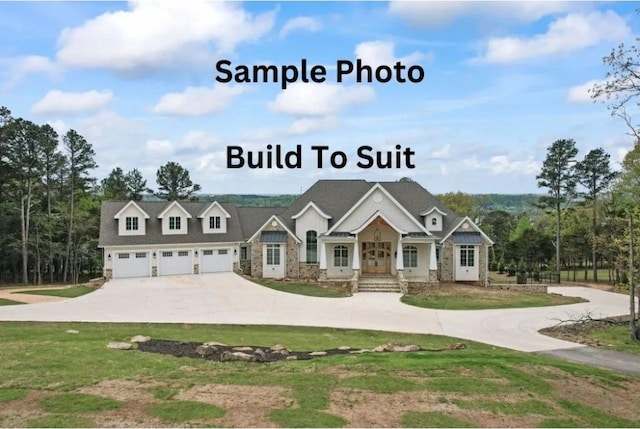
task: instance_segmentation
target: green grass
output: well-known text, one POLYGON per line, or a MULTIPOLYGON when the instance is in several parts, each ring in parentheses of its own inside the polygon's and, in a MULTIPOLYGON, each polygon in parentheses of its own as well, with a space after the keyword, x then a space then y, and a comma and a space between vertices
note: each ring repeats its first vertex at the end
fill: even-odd
POLYGON ((94 422, 90 419, 84 417, 73 415, 63 415, 48 415, 29 420, 26 423, 26 427, 31 428, 80 428, 95 427, 94 422))
POLYGON ((120 407, 120 402, 113 399, 95 395, 74 393, 65 393, 46 397, 40 401, 41 408, 45 411, 53 413, 86 413, 103 411, 116 409, 120 407))
POLYGON ((401 423, 403 427, 413 428, 424 427, 442 428, 465 427, 478 427, 471 423, 445 414, 438 412, 408 412, 403 415, 401 423))
POLYGON ((20 399, 26 397, 27 391, 20 389, 14 389, 8 388, 10 389, 0 389, 0 403, 4 402, 8 402, 20 399))
POLYGON ((439 295, 435 294, 431 295, 405 295, 400 299, 403 303, 419 307, 426 308, 453 310, 470 310, 512 308, 535 307, 561 305, 578 303, 587 301, 581 298, 565 296, 554 294, 543 294, 519 292, 499 293, 494 293, 495 291, 487 290, 482 293, 466 293, 439 295))
POLYGON ((320 428, 343 427, 348 423, 346 419, 329 413, 324 411, 309 410, 303 409, 285 409, 281 410, 273 410, 270 414, 270 421, 283 427, 302 428, 320 428))
POLYGON ((332 298, 338 298, 350 296, 348 292, 329 288, 313 283, 276 281, 265 279, 250 278, 251 281, 266 287, 283 292, 284 292, 308 296, 332 298))
POLYGON ((38 289, 20 291, 15 293, 25 294, 38 295, 52 296, 68 298, 73 298, 81 296, 97 290, 96 288, 88 286, 77 286, 68 288, 60 289, 38 289))
POLYGON ((166 422, 178 423, 205 419, 215 419, 224 416, 225 410, 217 406, 196 401, 184 401, 173 400, 151 405, 147 408, 146 412, 150 415, 166 422))
POLYGON ((556 387, 555 380, 605 391, 607 395, 622 396, 640 385, 634 377, 536 355, 512 351, 467 341, 467 349, 440 352, 384 353, 333 356, 305 361, 285 361, 263 364, 236 362, 219 363, 201 359, 181 358, 137 351, 124 352, 105 349, 109 341, 129 340, 135 334, 186 341, 217 341, 234 345, 284 345, 294 350, 322 350, 346 345, 356 348, 371 348, 388 342, 417 344, 425 349, 439 349, 461 340, 440 336, 323 328, 224 325, 47 323, 1 322, 0 329, 2 356, 0 363, 0 401, 21 400, 21 409, 32 407, 29 415, 51 413, 36 420, 17 421, 3 412, 9 405, 0 406, 0 426, 91 426, 106 416, 126 415, 131 403, 139 402, 148 413, 149 422, 129 422, 133 425, 154 425, 155 417, 172 426, 226 425, 239 410, 200 402, 175 400, 176 394, 209 385, 254 386, 256 395, 272 395, 275 388, 284 399, 264 410, 263 423, 291 427, 326 427, 357 426, 358 422, 334 410, 335 393, 361 392, 372 400, 360 406, 381 407, 387 395, 427 392, 433 399, 432 404, 418 404, 414 410, 395 410, 396 426, 464 426, 473 422, 472 413, 495 413, 506 417, 524 415, 540 426, 562 426, 575 422, 575 426, 640 426, 640 409, 622 417, 612 410, 594 408, 579 397, 568 397, 556 387), (137 383, 140 387, 139 397, 126 404, 111 398, 107 388, 99 396, 77 393, 80 388, 99 389, 103 381, 137 383), (451 415, 428 411, 427 406, 440 406, 444 403, 455 408, 451 415), (79 329, 83 336, 65 334, 66 329, 79 329), (464 413, 466 420, 457 420, 457 413, 464 413), (543 412, 546 403, 550 409, 543 412))
POLYGON ((0 306, 11 305, 17 305, 24 304, 24 303, 11 300, 2 298, 0 298, 0 306))
POLYGON ((607 328, 595 330, 586 335, 590 338, 599 340, 603 347, 610 350, 614 350, 636 354, 640 354, 640 342, 632 340, 631 341, 630 334, 629 324, 624 324, 622 325, 618 325, 607 328))

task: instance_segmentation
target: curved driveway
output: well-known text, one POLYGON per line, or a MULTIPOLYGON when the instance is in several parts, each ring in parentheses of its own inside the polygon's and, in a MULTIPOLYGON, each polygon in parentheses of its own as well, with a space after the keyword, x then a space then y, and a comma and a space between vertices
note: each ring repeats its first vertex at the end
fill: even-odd
POLYGON ((584 297, 591 302, 561 306, 514 309, 461 311, 424 309, 401 304, 399 293, 360 293, 348 298, 317 298, 275 291, 255 284, 235 274, 225 273, 203 275, 111 280, 97 291, 81 297, 59 302, 12 306, 0 306, 0 321, 142 322, 173 323, 294 325, 377 330, 415 333, 447 335, 527 352, 575 348, 577 344, 548 337, 537 333, 539 329, 554 325, 561 319, 575 318, 588 312, 595 318, 626 314, 628 310, 628 296, 582 287, 550 287, 549 291, 567 295, 584 297))

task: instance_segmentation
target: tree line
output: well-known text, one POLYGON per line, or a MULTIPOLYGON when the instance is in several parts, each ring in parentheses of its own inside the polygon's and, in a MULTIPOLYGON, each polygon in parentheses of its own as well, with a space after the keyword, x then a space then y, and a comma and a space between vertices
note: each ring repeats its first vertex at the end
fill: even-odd
MULTIPOLYGON (((140 171, 135 169, 125 173, 117 166, 100 183, 95 177, 96 155, 91 143, 72 128, 61 136, 48 124, 38 124, 22 118, 15 118, 6 106, 0 109, 0 283, 40 284, 45 283, 78 283, 83 276, 97 276, 101 274, 101 256, 97 247, 100 217, 100 204, 105 199, 140 200, 151 193, 140 171)), ((174 162, 169 162, 157 170, 158 189, 154 196, 168 200, 192 198, 201 187, 192 182, 186 169, 174 162)))

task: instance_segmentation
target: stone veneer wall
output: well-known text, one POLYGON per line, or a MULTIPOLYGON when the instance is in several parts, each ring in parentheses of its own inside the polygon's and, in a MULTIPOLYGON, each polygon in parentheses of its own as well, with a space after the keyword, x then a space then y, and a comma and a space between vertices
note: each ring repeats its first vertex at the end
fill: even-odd
POLYGON ((199 264, 194 264, 193 271, 194 274, 199 274, 199 264))
MULTIPOLYGON (((298 252, 298 244, 292 236, 287 235, 286 250, 284 257, 285 259, 285 277, 293 278, 297 278, 300 276, 300 272, 298 252)), ((251 241, 251 251, 250 274, 251 276, 261 278, 263 275, 263 244, 260 240, 251 241)), ((261 231, 285 231, 278 223, 275 227, 269 224, 261 231)))
POLYGON ((298 243, 294 239, 294 238, 288 235, 286 246, 286 265, 285 267, 286 271, 285 276, 291 278, 300 278, 300 273, 299 260, 298 243))
POLYGON ((263 274, 263 269, 262 262, 263 256, 262 247, 262 243, 258 240, 251 243, 251 275, 254 277, 261 278, 263 274))
POLYGON ((441 280, 445 282, 454 282, 454 264, 455 266, 453 238, 449 238, 441 247, 440 253, 441 271, 441 280))
POLYGON ((438 280, 438 270, 430 270, 428 277, 420 281, 418 280, 409 280, 407 284, 407 292, 410 294, 415 294, 422 293, 440 285, 440 283, 438 280))
POLYGON ((488 255, 487 253, 489 245, 483 244, 479 246, 479 276, 480 276, 479 280, 481 285, 487 286, 488 271, 488 267, 487 265, 488 261, 487 257, 488 255))
MULTIPOLYGON (((243 274, 250 276, 251 276, 252 270, 252 261, 250 260, 241 260, 239 263, 239 271, 243 274)), ((238 271, 238 269, 234 268, 234 271, 238 271)), ((235 265, 237 263, 234 263, 234 267, 235 265)))
POLYGON ((492 284, 486 288, 492 289, 505 290, 518 291, 532 293, 541 293, 546 294, 547 292, 548 285, 544 284, 492 284))
POLYGON ((319 264, 311 264, 303 262, 299 262, 299 276, 300 278, 317 280, 320 275, 319 268, 319 264))
POLYGON ((105 272, 105 277, 107 281, 113 278, 113 270, 111 269, 106 269, 105 272))

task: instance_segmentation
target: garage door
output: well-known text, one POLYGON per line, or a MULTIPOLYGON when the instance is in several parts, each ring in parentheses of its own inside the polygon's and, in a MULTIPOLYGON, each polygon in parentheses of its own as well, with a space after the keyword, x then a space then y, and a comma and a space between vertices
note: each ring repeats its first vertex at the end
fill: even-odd
POLYGON ((113 277, 116 278, 141 277, 146 277, 150 276, 150 261, 149 252, 141 251, 143 252, 116 252, 115 255, 113 270, 113 277))
POLYGON ((159 271, 159 275, 173 275, 192 274, 192 269, 193 265, 192 260, 192 252, 189 250, 175 250, 171 251, 160 251, 159 271))
POLYGON ((205 273, 228 272, 232 271, 232 254, 231 249, 204 249, 201 251, 200 272, 205 273))

